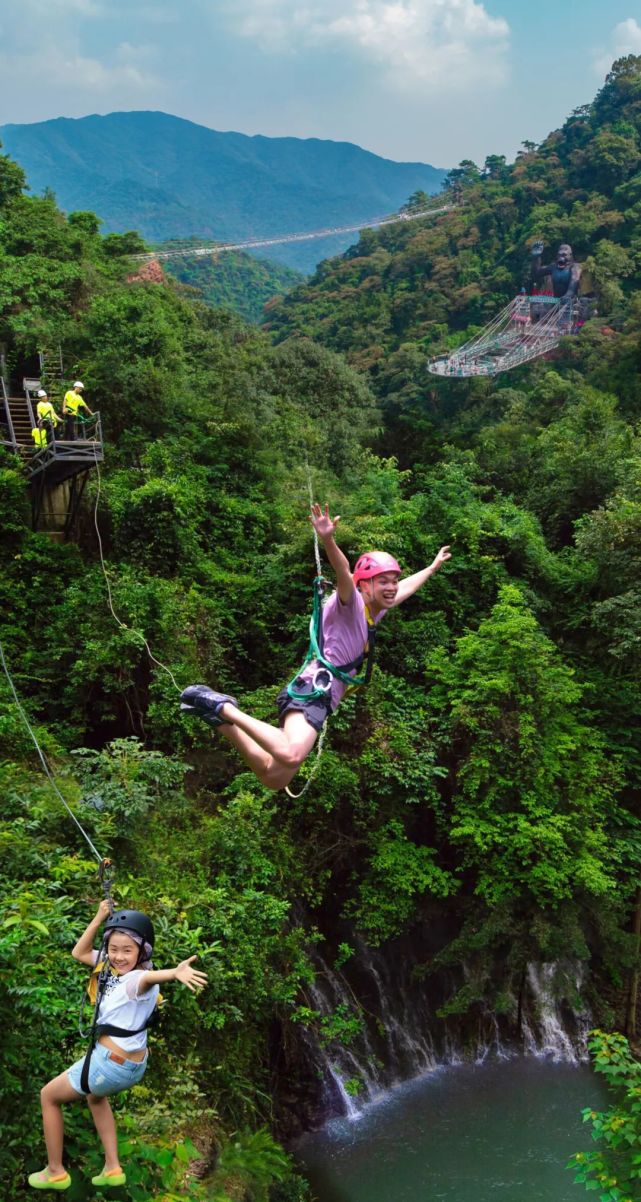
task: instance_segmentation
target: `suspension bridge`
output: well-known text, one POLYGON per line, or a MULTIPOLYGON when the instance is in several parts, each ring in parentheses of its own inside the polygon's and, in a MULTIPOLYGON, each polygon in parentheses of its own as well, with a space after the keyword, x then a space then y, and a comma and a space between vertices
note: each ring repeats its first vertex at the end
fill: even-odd
POLYGON ((268 237, 252 238, 237 242, 220 242, 134 254, 127 257, 132 261, 163 261, 173 258, 209 256, 231 251, 248 250, 333 236, 369 229, 379 228, 400 222, 422 219, 450 211, 455 205, 448 203, 416 210, 402 211, 348 225, 328 227, 312 231, 290 233, 268 237))
POLYGON ((447 355, 440 356, 428 363, 428 371, 437 376, 465 378, 476 376, 492 376, 511 369, 553 350, 564 336, 578 333, 585 321, 595 314, 595 303, 592 297, 560 299, 544 294, 522 294, 517 296, 485 327, 474 337, 447 355))

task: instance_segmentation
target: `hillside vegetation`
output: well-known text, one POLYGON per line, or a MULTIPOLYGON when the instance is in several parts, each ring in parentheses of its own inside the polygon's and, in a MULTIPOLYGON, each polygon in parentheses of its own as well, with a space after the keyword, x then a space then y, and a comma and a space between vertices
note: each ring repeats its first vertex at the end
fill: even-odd
POLYGON ((175 258, 163 262, 163 269, 181 282, 197 290, 201 299, 214 308, 222 308, 238 314, 246 320, 252 322, 259 322, 263 320, 265 304, 279 294, 285 294, 302 281, 302 274, 269 259, 257 258, 245 252, 227 252, 207 258, 175 258))
MULTIPOLYGON (((452 989, 443 1009, 466 1043, 488 1011, 511 1023, 528 962, 567 959, 584 963, 584 997, 605 1026, 631 1020, 639 952, 632 925, 641 861, 641 452, 638 427, 641 320, 637 223, 641 194, 641 58, 618 62, 594 103, 512 165, 489 161, 484 179, 468 163, 459 168, 465 203, 438 223, 371 234, 272 309, 270 334, 186 298, 173 284, 127 283, 126 239, 100 236, 92 213, 61 214, 52 200, 24 196, 22 171, 8 158, 0 158, 0 337, 16 377, 36 349, 62 344, 67 373, 80 376, 103 418, 107 443, 98 516, 119 628, 109 613, 90 511, 74 541, 60 545, 30 531, 21 465, 6 454, 0 472, 0 633, 17 686, 64 791, 101 851, 116 859, 118 898, 151 911, 159 931, 158 963, 199 951, 211 985, 198 1001, 174 989, 146 1081, 118 1109, 145 1187, 185 1195, 183 1136, 189 1134, 208 1157, 208 1185, 190 1184, 194 1197, 239 1197, 249 1182, 254 1199, 299 1202, 305 1189, 263 1127, 282 1133, 306 1117, 299 1101, 307 1066, 290 1055, 302 1022, 326 1039, 349 1038, 351 1015, 327 1027, 307 1005, 311 944, 320 937, 327 960, 351 958, 346 929, 384 950, 399 934, 427 949, 419 970, 430 989, 430 974, 447 965, 452 989), (172 681, 145 653, 139 630, 182 685, 200 679, 232 692, 261 717, 273 716, 274 697, 303 655, 313 567, 305 461, 317 496, 342 513, 341 542, 349 557, 374 546, 392 551, 410 571, 430 562, 441 543, 452 544, 452 563, 384 625, 374 681, 333 718, 318 777, 299 802, 261 790, 224 743, 180 718, 172 681), (600 297, 601 317, 548 361, 491 382, 435 382, 425 372, 426 357, 487 319, 521 281, 526 244, 537 235, 572 241, 600 297)), ((78 1051, 69 999, 79 976, 67 953, 100 894, 87 848, 43 778, 8 688, 0 690, 2 898, 0 1013, 5 1029, 20 1021, 20 1050, 0 1069, 0 1105, 9 1118, 2 1153, 12 1183, 37 1166, 39 1085, 78 1051)), ((72 1121, 72 1156, 87 1163, 95 1141, 81 1115, 72 1121)))
MULTIPOLYGON (((608 390, 624 377, 627 412, 637 412, 637 382, 630 371, 625 321, 634 310, 634 294, 640 287, 641 147, 641 99, 636 58, 620 59, 593 103, 575 110, 560 130, 553 131, 539 146, 528 142, 511 165, 502 156, 490 155, 481 169, 467 160, 448 174, 461 202, 457 212, 427 221, 363 232, 358 243, 340 259, 321 263, 309 281, 270 307, 269 326, 278 340, 304 334, 340 352, 366 377, 385 408, 387 422, 410 456, 422 457, 427 443, 464 397, 466 410, 476 392, 436 383, 427 370, 428 358, 460 343, 492 319, 529 279, 529 248, 538 237, 545 240, 547 262, 561 241, 569 241, 584 270, 584 291, 593 291, 616 336, 601 331, 604 322, 595 322, 575 348, 565 347, 565 357, 579 359, 583 375, 608 390)), ((540 374, 540 368, 499 379, 497 387, 518 386, 540 374)))

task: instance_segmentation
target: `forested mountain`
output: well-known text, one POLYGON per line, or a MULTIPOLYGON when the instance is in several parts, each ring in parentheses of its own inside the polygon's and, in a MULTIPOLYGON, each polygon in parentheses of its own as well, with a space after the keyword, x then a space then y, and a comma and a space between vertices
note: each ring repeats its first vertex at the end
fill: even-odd
POLYGON ((163 268, 182 283, 197 289, 203 300, 211 306, 230 310, 251 322, 261 322, 265 304, 279 294, 285 294, 303 279, 301 273, 269 259, 257 258, 245 252, 238 251, 205 258, 175 258, 163 261, 163 268))
MULTIPOLYGON (((488 322, 529 279, 529 248, 537 238, 545 239, 547 260, 562 240, 571 243, 576 259, 583 263, 583 291, 596 291, 601 312, 616 332, 601 333, 605 321, 595 322, 576 346, 566 345, 563 357, 589 365, 590 378, 606 388, 625 376, 624 402, 630 415, 638 412, 637 382, 630 370, 630 344, 625 327, 633 295, 641 285, 641 153, 639 143, 640 102, 633 59, 620 62, 593 104, 575 110, 561 129, 554 131, 538 146, 528 142, 511 165, 502 156, 490 155, 481 169, 468 160, 449 174, 462 201, 457 211, 429 221, 364 231, 357 245, 341 258, 321 263, 311 280, 271 307, 268 324, 278 339, 305 334, 340 352, 369 380, 397 434, 405 427, 408 454, 423 455, 424 443, 416 438, 418 425, 428 437, 462 396, 470 410, 470 390, 437 384, 426 368, 430 356, 457 345, 488 322)), ((534 378, 527 370, 499 380, 498 388, 515 387, 534 378)))
MULTIPOLYGON (((127 239, 101 236, 92 213, 61 214, 52 199, 24 196, 20 168, 0 158, 0 331, 11 373, 18 378, 34 353, 61 344, 67 377, 79 375, 103 418, 107 447, 97 514, 113 601, 124 627, 112 620, 89 507, 75 539, 61 544, 30 530, 23 467, 7 453, 0 469, 0 636, 20 694, 66 795, 100 849, 116 861, 118 896, 151 912, 159 928, 159 964, 198 951, 211 985, 198 1001, 174 988, 142 1097, 128 1095, 119 1119, 138 1141, 129 1155, 150 1188, 183 1190, 181 1136, 195 1137, 205 1158, 206 1186, 191 1182, 195 1197, 241 1196, 248 1183, 271 1202, 300 1202, 306 1191, 261 1125, 281 1135, 318 1113, 319 1078, 308 1057, 314 1039, 330 1049, 357 1037, 371 1016, 358 990, 359 947, 373 944, 390 963, 399 953, 434 1004, 434 1028, 465 1053, 487 1021, 518 1042, 528 1004, 528 964, 582 965, 582 998, 602 1025, 633 1027, 640 952, 633 924, 641 859, 641 447, 639 438, 641 138, 641 58, 620 60, 593 103, 511 165, 490 158, 482 176, 468 163, 451 174, 464 193, 458 209, 433 223, 370 235, 271 310, 269 332, 191 300, 173 283, 128 282, 127 239), (314 564, 308 524, 307 462, 316 495, 342 513, 341 544, 350 558, 373 546, 391 551, 408 572, 429 563, 442 543, 452 544, 452 562, 383 625, 374 680, 334 716, 314 785, 298 802, 264 791, 242 767, 226 740, 181 719, 171 678, 147 656, 141 632, 181 686, 199 679, 230 691, 261 717, 274 719, 274 696, 303 656, 314 564), (570 239, 599 299, 600 315, 554 357, 492 381, 436 381, 425 372, 427 354, 463 339, 501 305, 525 277, 529 241, 570 239), (317 952, 353 982, 349 1005, 321 1017, 310 989, 317 952)), ((7 686, 0 689, 2 896, 0 1016, 5 1029, 20 1018, 20 1054, 0 1070, 0 1105, 11 1117, 2 1149, 11 1182, 31 1166, 38 1135, 37 1087, 77 1053, 67 999, 79 972, 66 955, 100 895, 86 847, 45 780, 7 686)), ((559 1005, 576 1006, 577 973, 560 976, 559 1005)), ((75 1118, 71 1146, 78 1153, 83 1119, 75 1118)), ((639 1123, 624 1155, 633 1167, 639 1123)))
MULTIPOLYGON (((75 119, 62 118, 28 125, 0 126, 0 136, 8 152, 23 166, 33 190, 53 189, 63 210, 92 209, 101 216, 106 233, 136 229, 146 238, 156 241, 194 236, 225 241, 319 229, 364 221, 395 210, 415 189, 438 192, 446 172, 422 163, 394 163, 352 144, 312 139, 252 137, 233 132, 219 132, 161 112, 126 112, 75 119)), ((337 253, 352 242, 352 235, 273 248, 269 256, 298 270, 310 271, 324 255, 337 253)))

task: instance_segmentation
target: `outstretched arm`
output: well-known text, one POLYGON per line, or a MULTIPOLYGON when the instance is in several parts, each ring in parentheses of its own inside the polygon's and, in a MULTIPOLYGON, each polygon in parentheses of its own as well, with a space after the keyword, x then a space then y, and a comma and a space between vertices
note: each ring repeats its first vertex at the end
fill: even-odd
POLYGON ((339 598, 343 604, 347 604, 351 599, 355 588, 349 563, 346 557, 335 541, 335 532, 341 516, 331 519, 327 503, 324 512, 319 503, 313 503, 311 512, 310 519, 319 538, 322 542, 329 562, 336 575, 336 586, 339 598))
POLYGON ((78 940, 71 953, 74 959, 91 967, 95 966, 93 955, 95 938, 99 928, 110 916, 110 910, 109 903, 103 899, 100 903, 96 914, 78 940))
POLYGON ((184 984, 193 992, 198 992, 206 985, 208 975, 191 967, 192 963, 197 957, 194 955, 179 963, 175 968, 164 970, 154 970, 144 971, 138 983, 138 996, 144 994, 155 984, 159 984, 169 981, 177 980, 184 984))
POLYGON ((429 566, 414 574, 401 580, 399 584, 398 590, 394 604, 396 606, 409 598, 446 562, 451 558, 451 553, 447 545, 441 548, 433 561, 429 566))

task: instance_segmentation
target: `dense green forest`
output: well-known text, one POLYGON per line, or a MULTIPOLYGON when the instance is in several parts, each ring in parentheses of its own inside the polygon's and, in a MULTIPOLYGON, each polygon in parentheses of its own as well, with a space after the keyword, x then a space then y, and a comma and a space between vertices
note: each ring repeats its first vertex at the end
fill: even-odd
POLYGON ((164 265, 165 269, 182 283, 196 289, 203 300, 214 308, 228 309, 251 322, 260 322, 263 318, 263 310, 266 303, 278 294, 285 294, 304 279, 301 273, 269 259, 258 258, 246 252, 237 251, 204 258, 169 259, 164 265))
MULTIPOLYGON (((0 634, 18 690, 66 797, 100 849, 116 860, 118 899, 151 912, 159 930, 159 965, 198 951, 211 983, 198 1000, 172 986, 145 1084, 118 1105, 127 1147, 130 1196, 304 1200, 306 1188, 273 1138, 291 1131, 299 1101, 296 1061, 283 1082, 282 1059, 303 1022, 327 1039, 349 1037, 349 1015, 324 1030, 306 1000, 316 942, 330 959, 354 954, 336 935, 348 924, 374 946, 438 929, 421 967, 426 979, 446 965, 454 985, 440 1012, 458 1021, 462 1047, 480 1013, 508 1014, 528 962, 568 957, 585 964, 584 993, 601 1025, 633 1027, 639 951, 633 923, 641 858, 640 731, 641 597, 641 453, 638 424, 641 338, 641 58, 617 62, 596 100, 510 166, 497 156, 450 173, 463 202, 443 218, 364 234, 357 246, 274 306, 262 331, 187 296, 178 284, 128 283, 127 237, 102 236, 92 213, 60 214, 53 199, 27 196, 20 167, 0 157, 0 333, 11 375, 18 379, 37 351, 62 345, 67 378, 79 375, 103 418, 107 443, 98 514, 118 626, 109 612, 90 505, 72 542, 30 531, 23 467, 7 453, 0 468, 0 634), (198 679, 232 691, 258 716, 273 717, 274 696, 302 657, 314 567, 308 513, 307 461, 316 495, 342 512, 341 543, 350 558, 373 546, 391 551, 410 571, 430 562, 441 543, 452 544, 452 563, 384 626, 374 681, 333 718, 319 774, 300 802, 261 790, 224 743, 180 719, 173 682, 145 653, 141 631, 181 686, 198 679), (549 359, 493 381, 436 381, 425 372, 428 354, 459 342, 494 313, 525 280, 528 242, 570 240, 598 297, 600 315, 549 359), (194 1140, 204 1178, 184 1176, 194 1140)), ((74 1026, 82 973, 67 954, 101 896, 88 850, 45 780, 9 691, 0 690, 2 891, 0 1014, 21 1033, 0 1072, 0 1105, 9 1118, 2 1153, 11 1198, 39 1159, 38 1088, 80 1052, 74 1026)), ((86 1116, 69 1116, 70 1160, 92 1166, 98 1154, 86 1116)))

